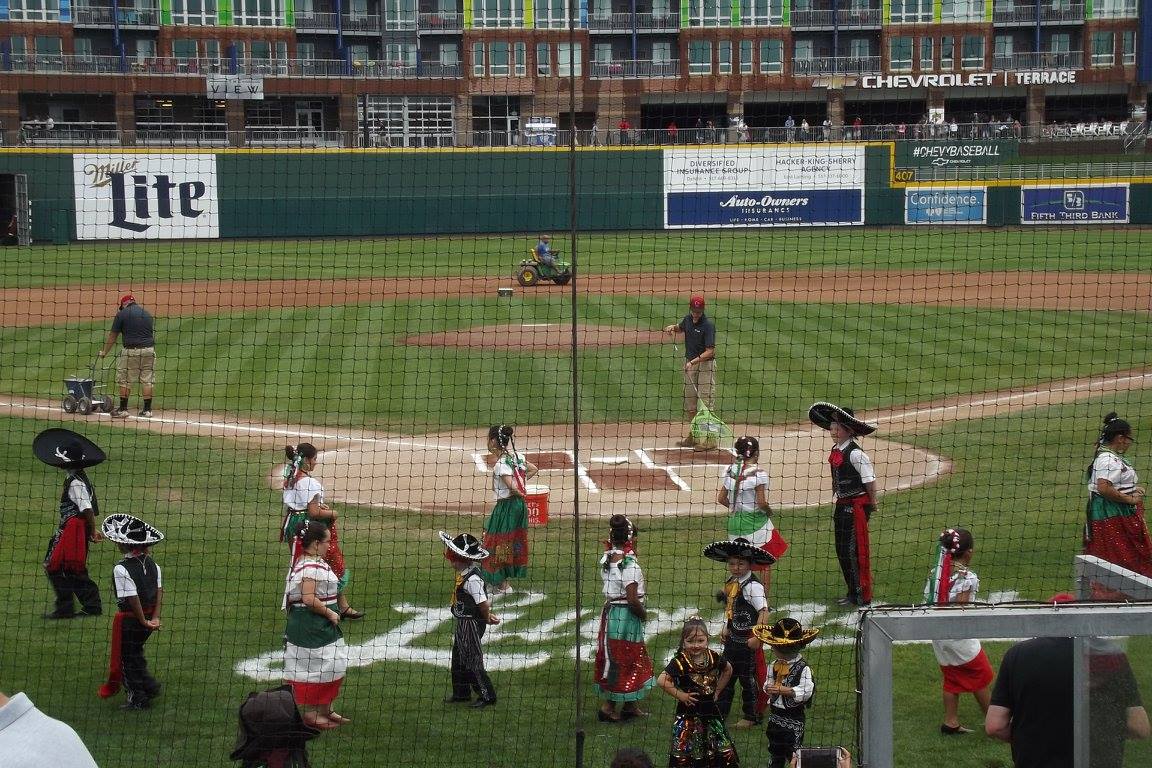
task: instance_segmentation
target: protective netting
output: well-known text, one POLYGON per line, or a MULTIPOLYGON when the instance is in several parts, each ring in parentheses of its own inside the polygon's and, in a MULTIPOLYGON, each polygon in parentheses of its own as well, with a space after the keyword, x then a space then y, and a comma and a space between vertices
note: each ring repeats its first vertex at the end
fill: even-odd
MULTIPOLYGON (((404 97, 368 96, 357 112, 359 150, 16 149, 0 156, 0 171, 26 176, 33 244, 1 252, 0 416, 7 509, 0 532, 0 575, 12 607, 0 630, 0 691, 25 691, 43 711, 74 726, 101 765, 224 765, 235 742, 238 709, 250 692, 279 686, 289 666, 305 716, 321 723, 344 657, 348 661, 333 711, 351 720, 307 743, 314 765, 604 766, 619 747, 642 747, 660 764, 674 746, 675 698, 645 681, 670 665, 687 618, 701 616, 719 653, 727 610, 770 625, 787 616, 820 633, 802 650, 816 682, 803 743, 857 749, 857 683, 853 644, 861 604, 920 604, 945 527, 972 531, 979 602, 1042 599, 1071 588, 1073 556, 1082 551, 1089 468, 1109 411, 1129 421, 1135 445, 1109 448, 1145 474, 1152 294, 1149 223, 1152 180, 1132 157, 1096 157, 1019 127, 1024 103, 956 104, 941 122, 922 100, 858 101, 797 91, 790 102, 704 103, 677 92, 569 98, 566 79, 534 96, 404 97), (48 555, 69 473, 36 460, 33 438, 58 426, 84 435, 108 456, 84 472, 95 490, 97 527, 108 514, 132 514, 164 533, 146 563, 138 545, 90 542, 82 513, 48 555), (108 667, 140 633, 133 604, 118 620, 112 570, 127 556, 134 586, 162 571, 161 627, 144 644, 145 674, 128 648, 118 691, 108 667), (726 587, 730 567, 702 556, 706 545, 742 536, 779 558, 770 571, 754 570, 766 598, 726 587), (491 552, 479 579, 459 581, 438 532, 473 535, 491 552), (342 557, 328 590, 321 540, 291 542, 310 517, 333 523, 342 557), (601 564, 614 515, 626 515, 638 530, 621 563, 601 564), (729 433, 692 430, 699 398, 717 423, 758 442, 738 455, 729 433), (453 633, 460 668, 488 670, 451 703, 453 633), (816 412, 859 435, 855 453, 808 417, 816 412), (100 592, 98 617, 41 619, 45 611, 97 613, 82 567, 100 592), (281 607, 292 561, 311 566, 281 607), (639 563, 646 610, 626 606, 639 563), (284 495, 285 445, 302 454, 284 495), (141 399, 150 364, 155 349, 153 400, 141 399), (612 575, 615 603, 606 608, 602 584, 612 575), (483 582, 490 611, 473 607, 483 582), (637 660, 642 637, 654 670, 637 660), (842 504, 832 509, 835 470, 842 504)), ((1007 747, 977 734, 958 747, 941 733, 940 670, 928 645, 897 648, 897 764, 1008 765, 1007 747)), ((466 60, 495 78, 527 66, 568 74, 565 30, 536 51, 488 40, 466 60)), ((767 764, 769 747, 762 708, 737 687, 727 726, 742 765, 767 764)), ((715 64, 773 66, 773 44, 718 40, 715 64)), ((657 61, 586 61, 592 76, 609 78, 657 61)), ((1146 643, 1128 653, 1139 687, 1150 690, 1146 643)), ((982 712, 964 696, 960 720, 979 731, 982 712)), ((1142 533, 1135 527, 1099 532, 1128 542, 1142 533)), ((994 667, 1008 644, 983 642, 994 667)), ((1127 765, 1152 757, 1135 745, 1127 765)))

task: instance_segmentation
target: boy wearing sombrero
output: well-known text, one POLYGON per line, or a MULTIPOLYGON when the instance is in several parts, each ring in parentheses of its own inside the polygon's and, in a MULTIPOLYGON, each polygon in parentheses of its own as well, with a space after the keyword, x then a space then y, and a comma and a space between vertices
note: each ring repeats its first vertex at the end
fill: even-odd
POLYGON ((55 608, 43 617, 49 619, 69 619, 79 616, 96 616, 102 614, 102 603, 98 587, 88 574, 87 559, 90 543, 101 540, 95 521, 99 508, 93 485, 84 470, 102 463, 106 458, 105 453, 89 439, 65 428, 45 429, 34 438, 33 451, 37 458, 46 464, 68 472, 60 498, 58 527, 49 544, 44 563, 45 572, 55 593, 55 608), (75 610, 75 601, 79 601, 81 608, 79 614, 75 610))
POLYGON ((772 649, 775 658, 768 670, 763 690, 769 697, 769 715, 766 730, 771 758, 768 768, 784 768, 789 765, 795 751, 802 746, 805 729, 805 710, 810 705, 815 686, 811 669, 800 652, 819 634, 819 629, 806 629, 795 619, 786 616, 770 626, 760 625, 753 628, 753 635, 772 649))
POLYGON ((855 441, 855 437, 872 434, 877 428, 855 417, 852 410, 826 402, 817 402, 810 407, 809 418, 815 425, 828 430, 835 444, 829 456, 834 498, 834 532, 836 552, 848 593, 837 601, 841 605, 868 606, 874 598, 870 559, 869 520, 876 507, 876 477, 871 459, 855 441))
POLYGON ((487 626, 500 623, 498 617, 491 613, 489 599, 479 563, 490 555, 473 535, 465 533, 453 537, 441 530, 438 535, 446 547, 445 556, 456 571, 451 611, 456 620, 453 638, 451 660, 452 694, 445 699, 445 703, 471 703, 471 708, 482 708, 496 704, 496 693, 485 668, 481 641, 487 626), (473 691, 478 698, 472 702, 473 691))
POLYGON ((733 726, 738 729, 748 729, 760 723, 763 707, 760 701, 760 688, 764 679, 765 665, 761 643, 752 633, 753 626, 767 622, 770 610, 763 585, 751 570, 753 565, 771 565, 775 559, 743 537, 732 540, 714 542, 703 549, 704 557, 727 564, 730 576, 726 581, 722 592, 716 595, 725 602, 726 624, 720 635, 723 642, 723 657, 733 666, 732 683, 724 688, 717 702, 722 716, 727 718, 733 702, 736 680, 740 681, 742 700, 742 718, 733 726))
POLYGON ((161 569, 151 557, 150 548, 164 539, 164 535, 146 522, 128 514, 108 515, 102 525, 103 537, 115 543, 124 557, 112 570, 118 609, 113 621, 108 679, 98 692, 100 698, 110 698, 123 685, 128 699, 122 709, 137 710, 147 709, 160 691, 162 685, 150 674, 144 655, 144 645, 153 632, 161 628, 160 616, 163 594, 161 569))

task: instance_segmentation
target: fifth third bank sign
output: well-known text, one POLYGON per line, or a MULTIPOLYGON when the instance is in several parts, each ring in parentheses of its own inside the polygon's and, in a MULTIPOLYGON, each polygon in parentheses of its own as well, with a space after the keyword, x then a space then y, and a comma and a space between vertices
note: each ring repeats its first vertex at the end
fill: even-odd
POLYGON ((128 155, 106 154, 75 154, 73 160, 77 240, 159 239, 198 239, 219 237, 219 206, 216 175, 216 160, 213 154, 138 154, 128 155))

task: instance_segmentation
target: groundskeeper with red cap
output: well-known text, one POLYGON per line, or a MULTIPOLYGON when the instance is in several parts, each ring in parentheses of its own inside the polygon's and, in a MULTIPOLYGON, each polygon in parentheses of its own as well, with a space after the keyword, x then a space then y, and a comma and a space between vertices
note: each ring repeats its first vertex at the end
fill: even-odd
MULTIPOLYGON (((685 413, 690 423, 697 412, 698 401, 702 400, 709 409, 713 407, 715 384, 715 361, 716 329, 712 321, 704 313, 705 301, 702 295, 693 295, 689 302, 689 313, 677 324, 668 325, 663 329, 666 334, 683 337, 685 354, 683 393, 685 413)), ((678 443, 681 447, 691 447, 697 450, 714 449, 718 446, 697 442, 690 431, 687 437, 678 443)))
POLYGON ((104 358, 115 344, 117 337, 121 337, 123 349, 117 362, 117 384, 119 388, 119 405, 112 415, 115 419, 128 417, 128 402, 133 383, 140 383, 143 402, 139 417, 152 418, 152 404, 156 355, 155 351, 154 324, 152 315, 139 304, 130 292, 120 297, 119 308, 99 357, 104 358))

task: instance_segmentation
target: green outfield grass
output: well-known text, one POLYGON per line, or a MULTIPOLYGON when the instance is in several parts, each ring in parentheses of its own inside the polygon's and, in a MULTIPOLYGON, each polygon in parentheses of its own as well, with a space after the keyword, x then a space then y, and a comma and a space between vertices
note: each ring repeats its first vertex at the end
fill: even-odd
MULTIPOLYGON (((35 432, 59 421, 46 411, 41 419, 0 416, 0 477, 11 501, 0 518, 0 580, 16 600, 0 630, 0 691, 26 690, 42 709, 75 725, 103 766, 221 766, 234 738, 236 709, 247 692, 272 685, 235 672, 236 665, 279 650, 284 621, 278 608, 287 554, 276 538, 281 505, 266 480, 279 454, 226 440, 114 428, 104 416, 82 426, 112 457, 92 472, 104 512, 131 512, 151 520, 169 536, 155 551, 166 575, 165 629, 149 642, 147 655, 167 689, 152 711, 128 714, 94 696, 107 662, 109 618, 55 624, 38 619, 51 600, 39 563, 54 526, 62 473, 39 464, 27 449, 35 432)), ((496 608, 507 620, 485 645, 490 656, 547 654, 536 667, 493 672, 501 704, 483 712, 453 710, 439 703, 448 690, 448 671, 431 661, 450 647, 451 625, 438 621, 453 582, 435 531, 480 529, 483 518, 339 505, 354 606, 370 611, 367 620, 345 626, 348 643, 379 660, 350 671, 339 706, 356 723, 313 742, 315 766, 470 765, 505 768, 574 765, 577 730, 586 733, 586 766, 606 766, 616 747, 637 745, 664 763, 674 701, 655 691, 651 719, 623 726, 598 725, 588 654, 601 593, 596 563, 605 526, 558 521, 532 531, 532 568, 519 597, 496 608), (579 680, 575 680, 576 595, 583 603, 586 645, 579 680)), ((507 421, 526 427, 570 418, 571 356, 566 352, 433 348, 401 345, 404 335, 485 325, 571 321, 570 299, 559 289, 517 293, 513 299, 438 299, 435 279, 424 293, 399 300, 359 305, 242 312, 215 317, 158 318, 161 361, 156 409, 211 411, 218 419, 418 433, 507 421)), ((1145 367, 1152 353, 1146 313, 1009 310, 890 305, 772 304, 717 295, 708 301, 723 344, 717 411, 730 423, 798 424, 814 399, 843 400, 865 411, 1145 367)), ((1069 588, 1083 515, 1083 474, 1103 412, 1117 409, 1137 426, 1131 460, 1147 480, 1152 468, 1146 435, 1152 392, 1133 391, 1059 407, 1018 410, 978 420, 937 423, 897 438, 953 460, 953 471, 932 485, 885 495, 872 526, 879 600, 903 605, 918 602, 940 528, 959 524, 974 530, 983 591, 1039 599, 1069 588)), ((597 235, 581 240, 590 272, 807 268, 1147 270, 1152 232, 1102 228, 1095 230, 790 230, 784 233, 597 235)), ((39 247, 0 264, 5 287, 107 282, 133 286, 165 280, 427 275, 427 259, 439 258, 438 274, 465 278, 506 269, 532 244, 524 238, 492 237, 431 240, 175 243, 39 247)), ((853 633, 830 603, 843 592, 833 554, 829 509, 780 511, 776 521, 793 546, 776 569, 772 601, 825 628, 809 655, 818 677, 818 700, 809 715, 811 745, 853 742, 855 729, 853 633)), ((724 520, 703 504, 689 516, 642 518, 640 549, 654 615, 651 653, 661 666, 675 645, 675 618, 697 610, 715 621, 724 568, 698 556, 701 545, 724 535, 724 520)), ((679 354, 668 344, 580 350, 580 414, 585 422, 680 420, 679 354)), ((939 672, 928 646, 901 646, 895 651, 897 768, 939 764, 993 768, 1009 766, 1008 748, 976 734, 961 741, 940 736, 939 672)), ((0 395, 58 398, 64 377, 85 370, 107 331, 104 322, 0 329, 0 395)), ((638 295, 580 298, 580 323, 651 330, 683 316, 681 299, 638 295)), ((1130 653, 1146 698, 1152 690, 1152 641, 1139 640, 1130 653)), ((745 767, 768 761, 763 733, 736 734, 745 767)), ((103 544, 91 556, 91 569, 107 600, 115 554, 103 544)), ((481 475, 464 504, 488 505, 488 482, 481 475)), ((438 457, 430 451, 412 450, 434 485, 438 457)), ((1130 748, 1129 766, 1152 764, 1152 748, 1130 748)), ((970 699, 962 704, 963 721, 978 726, 979 714, 970 699)), ((11 303, 5 313, 68 310, 11 303)), ((995 663, 1008 645, 986 644, 995 663)))
MULTIPOLYGON (((652 271, 739 271, 772 269, 1053 270, 1145 271, 1152 267, 1152 229, 1119 227, 903 228, 843 228, 731 231, 718 232, 596 233, 581 236, 578 242, 579 269, 588 274, 616 274, 652 271)), ((5 287, 18 287, 127 281, 137 285, 149 281, 212 279, 338 278, 427 276, 432 293, 439 278, 450 276, 509 275, 536 242, 534 232, 519 236, 464 236, 429 238, 195 241, 37 246, 31 259, 5 260, 0 267, 5 287)), ((555 232, 553 246, 570 255, 572 246, 564 232, 555 232)))

